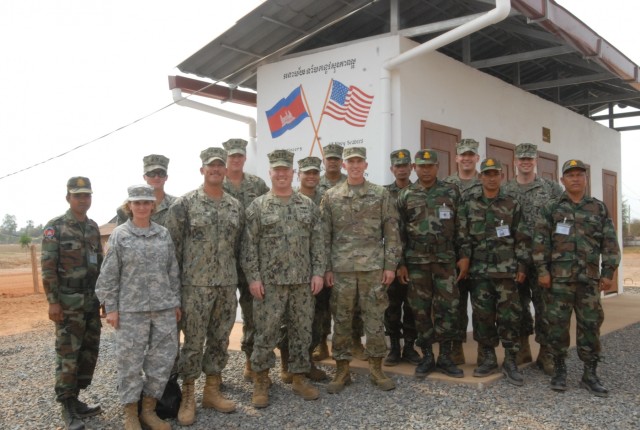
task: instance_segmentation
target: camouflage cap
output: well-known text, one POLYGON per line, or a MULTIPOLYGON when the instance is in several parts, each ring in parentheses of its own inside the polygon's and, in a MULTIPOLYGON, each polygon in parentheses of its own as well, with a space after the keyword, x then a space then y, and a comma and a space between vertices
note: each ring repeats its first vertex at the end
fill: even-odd
POLYGON ((306 172, 310 170, 315 170, 320 171, 321 167, 322 160, 319 158, 314 156, 310 156, 298 160, 298 170, 301 172, 306 172))
POLYGON ((234 139, 230 139, 222 144, 228 155, 239 154, 246 155, 246 148, 248 143, 245 139, 235 138, 234 139))
POLYGON ((584 171, 588 170, 587 169, 585 164, 580 160, 574 159, 570 159, 572 160, 567 160, 563 165, 562 170, 562 174, 563 174, 569 170, 574 169, 580 169, 584 171))
POLYGON ((343 151, 344 149, 342 145, 332 143, 323 147, 324 157, 325 158, 338 158, 342 159, 343 155, 343 151))
POLYGON ((488 159, 483 160, 480 167, 480 172, 482 173, 487 171, 494 170, 502 171, 502 165, 500 161, 496 159, 492 158, 488 158, 488 159))
POLYGON ((364 147, 357 147, 353 146, 351 147, 345 148, 343 152, 343 159, 346 160, 350 158, 358 157, 362 158, 366 160, 366 148, 364 147))
POLYGON ((293 166, 294 153, 288 150, 275 150, 268 154, 270 166, 271 168, 280 167, 285 167, 292 168, 293 166))
POLYGON ((473 139, 463 139, 458 143, 456 145, 456 152, 458 155, 462 154, 466 152, 473 152, 474 154, 478 154, 479 142, 473 139))
POLYGON ((411 152, 405 149, 400 149, 395 151, 391 152, 390 157, 391 165, 395 166, 396 165, 402 165, 411 163, 411 152))
POLYGON ((438 155, 436 151, 431 149, 424 149, 419 151, 415 155, 415 164, 419 165, 434 164, 438 164, 438 155))
POLYGON ((226 165, 227 156, 227 152, 223 149, 218 147, 211 147, 204 150, 200 153, 200 157, 203 165, 207 165, 216 160, 220 160, 226 165))
POLYGON ((72 194, 87 193, 92 194, 91 182, 90 182, 89 178, 85 177, 73 177, 68 180, 67 185, 67 191, 72 194))
POLYGON ((515 151, 515 158, 537 158, 537 145, 530 143, 521 143, 516 146, 515 151))
POLYGON ((127 201, 155 201, 154 188, 146 184, 141 184, 128 187, 128 196, 127 201))
POLYGON ((163 169, 166 173, 170 159, 162 155, 156 154, 151 154, 143 157, 143 173, 150 172, 157 169, 163 169))

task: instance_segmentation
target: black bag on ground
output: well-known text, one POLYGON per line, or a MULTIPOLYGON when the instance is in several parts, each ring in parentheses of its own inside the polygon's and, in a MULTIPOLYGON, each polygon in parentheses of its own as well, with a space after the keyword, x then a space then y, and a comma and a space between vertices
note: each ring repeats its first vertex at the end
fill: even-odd
MULTIPOLYGON (((181 389, 178 380, 178 373, 171 375, 167 383, 161 399, 158 400, 156 406, 156 414, 162 419, 173 418, 177 417, 182 397, 181 389)), ((142 403, 142 393, 141 398, 138 404, 138 410, 141 411, 142 403)))

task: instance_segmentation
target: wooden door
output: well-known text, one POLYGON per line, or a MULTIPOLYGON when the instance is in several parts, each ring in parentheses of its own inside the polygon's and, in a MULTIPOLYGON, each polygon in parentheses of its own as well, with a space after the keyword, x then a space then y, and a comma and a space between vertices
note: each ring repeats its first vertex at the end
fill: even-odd
POLYGON ((495 139, 487 138, 486 141, 487 158, 493 158, 499 160, 502 164, 504 176, 503 183, 514 178, 515 176, 514 160, 515 152, 515 145, 507 142, 500 141, 495 139))
POLYGON ((438 124, 425 121, 421 121, 421 149, 434 149, 438 154, 439 165, 438 174, 438 178, 443 179, 457 171, 455 159, 456 151, 456 144, 461 140, 461 130, 438 124))
MULTIPOLYGON (((603 200, 609 212, 609 214, 612 219, 617 233, 618 229, 618 209, 617 198, 618 194, 617 187, 617 173, 615 172, 603 169, 602 172, 603 194, 603 200)), ((618 286, 618 270, 615 271, 612 288, 605 291, 605 294, 616 293, 619 291, 618 286)))
POLYGON ((543 178, 558 182, 558 156, 556 155, 540 151, 538 151, 537 171, 537 175, 543 178))

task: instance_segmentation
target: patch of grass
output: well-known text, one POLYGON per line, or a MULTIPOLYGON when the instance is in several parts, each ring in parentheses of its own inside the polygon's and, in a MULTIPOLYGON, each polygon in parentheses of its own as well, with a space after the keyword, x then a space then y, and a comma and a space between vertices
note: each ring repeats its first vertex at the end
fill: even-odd
MULTIPOLYGON (((31 268, 31 260, 30 253, 28 248, 23 248, 18 244, 2 244, 0 247, 0 269, 8 269, 31 268)), ((36 257, 39 261, 40 255, 40 247, 39 243, 36 247, 36 257)))
POLYGON ((626 247, 623 247, 622 250, 623 254, 640 254, 640 246, 630 246, 626 247))

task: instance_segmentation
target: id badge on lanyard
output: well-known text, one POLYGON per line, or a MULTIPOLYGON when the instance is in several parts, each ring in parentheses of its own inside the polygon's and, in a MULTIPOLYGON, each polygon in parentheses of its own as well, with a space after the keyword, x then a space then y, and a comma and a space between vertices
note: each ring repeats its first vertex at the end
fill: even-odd
POLYGON ((497 238, 498 237, 506 237, 510 236, 510 232, 509 225, 503 225, 503 220, 500 220, 500 225, 496 227, 497 238))
POLYGON ((571 224, 567 223, 566 220, 566 216, 563 221, 556 224, 555 233, 558 234, 564 235, 568 235, 570 234, 571 224))

